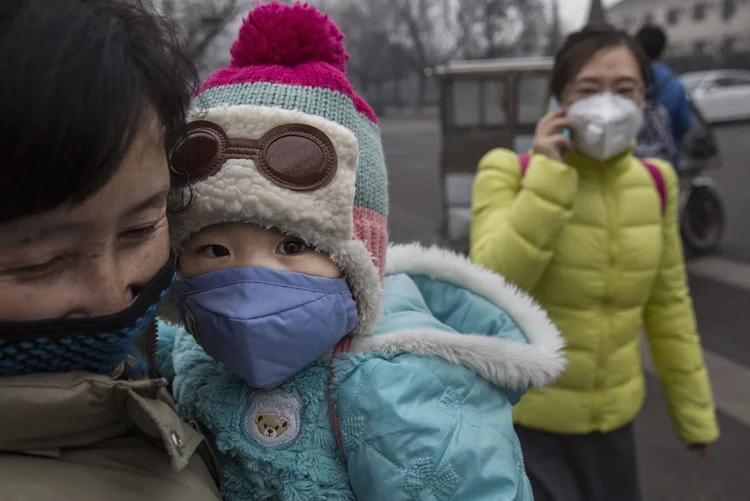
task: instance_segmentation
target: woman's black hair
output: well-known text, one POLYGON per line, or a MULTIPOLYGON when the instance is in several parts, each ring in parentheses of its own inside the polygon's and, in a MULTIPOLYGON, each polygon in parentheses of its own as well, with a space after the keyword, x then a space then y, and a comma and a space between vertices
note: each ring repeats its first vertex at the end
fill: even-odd
POLYGON ((141 0, 3 0, 0 4, 0 143, 0 223, 47 211, 66 203, 79 203, 91 196, 114 175, 147 113, 154 113, 163 127, 165 150, 169 151, 184 132, 186 110, 197 76, 172 23, 157 14, 141 0))
POLYGON ((596 24, 586 26, 581 30, 568 36, 555 55, 554 65, 550 82, 550 94, 559 99, 565 87, 580 71, 585 64, 597 53, 603 49, 621 46, 627 48, 637 60, 644 83, 648 85, 652 80, 651 62, 640 45, 626 32, 607 24, 596 24))

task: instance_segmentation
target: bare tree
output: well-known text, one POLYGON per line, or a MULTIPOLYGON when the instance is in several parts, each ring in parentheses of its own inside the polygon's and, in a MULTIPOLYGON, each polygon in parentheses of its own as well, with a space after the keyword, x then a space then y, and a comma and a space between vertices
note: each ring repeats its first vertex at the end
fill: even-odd
POLYGON ((458 56, 467 59, 485 59, 534 54, 544 50, 540 42, 546 38, 547 23, 543 0, 461 0, 457 15, 459 32, 457 47, 458 56))
POLYGON ((371 0, 367 2, 351 1, 327 4, 316 3, 323 8, 328 7, 327 11, 330 13, 346 36, 344 43, 351 58, 348 64, 348 73, 353 82, 375 108, 381 108, 384 88, 389 83, 398 88, 397 83, 414 72, 413 55, 410 49, 396 36, 395 18, 392 8, 391 0, 371 0))
POLYGON ((551 18, 547 48, 546 53, 550 56, 554 55, 559 47, 562 39, 562 30, 559 7, 559 0, 551 0, 551 18))
MULTIPOLYGON (((417 105, 424 103, 428 81, 424 69, 457 58, 493 58, 542 53, 553 40, 545 7, 545 0, 315 0, 314 4, 332 16, 345 34, 345 45, 351 57, 347 68, 351 79, 377 108, 386 85, 393 84, 397 100, 400 81, 416 77, 418 81, 417 105)), ((196 62, 213 70, 225 63, 242 14, 249 11, 254 0, 154 0, 164 13, 173 17, 183 29, 190 54, 196 62)))
POLYGON ((250 1, 246 0, 157 0, 157 7, 166 15, 174 19, 183 31, 189 56, 195 61, 201 61, 210 47, 224 32, 230 23, 234 21, 245 11, 249 10, 250 1))
POLYGON ((520 28, 520 32, 517 39, 514 43, 515 48, 514 55, 538 55, 543 54, 547 47, 547 41, 549 34, 549 22, 547 14, 547 7, 544 0, 515 0, 514 10, 517 14, 518 21, 520 28))
POLYGON ((501 57, 509 55, 512 50, 513 40, 519 27, 514 18, 512 10, 512 0, 465 0, 460 3, 460 7, 457 15, 460 32, 458 48, 459 57, 466 59, 485 59, 501 57))
POLYGON ((427 77, 425 71, 428 67, 445 62, 453 57, 456 53, 457 34, 456 23, 456 13, 458 9, 458 3, 450 0, 386 0, 392 16, 392 38, 398 45, 407 49, 406 53, 411 54, 405 60, 410 66, 414 74, 418 76, 419 83, 417 101, 417 106, 421 107, 425 100, 427 85, 427 77))

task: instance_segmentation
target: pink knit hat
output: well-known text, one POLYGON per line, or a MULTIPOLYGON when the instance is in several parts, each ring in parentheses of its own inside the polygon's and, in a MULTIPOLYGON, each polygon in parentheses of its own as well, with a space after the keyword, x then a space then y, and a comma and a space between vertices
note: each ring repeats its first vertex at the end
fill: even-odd
POLYGON ((247 222, 278 229, 301 238, 330 255, 346 275, 359 308, 360 324, 355 334, 372 332, 379 315, 381 284, 388 241, 387 226, 388 197, 386 168, 376 116, 366 102, 356 94, 344 73, 348 57, 342 44, 343 35, 330 19, 308 4, 285 5, 276 2, 255 7, 248 15, 231 50, 232 64, 209 77, 200 87, 192 102, 191 137, 184 143, 192 148, 177 148, 172 160, 175 171, 187 170, 185 194, 192 201, 186 210, 173 215, 170 220, 173 243, 178 249, 190 235, 208 226, 224 222, 247 222))

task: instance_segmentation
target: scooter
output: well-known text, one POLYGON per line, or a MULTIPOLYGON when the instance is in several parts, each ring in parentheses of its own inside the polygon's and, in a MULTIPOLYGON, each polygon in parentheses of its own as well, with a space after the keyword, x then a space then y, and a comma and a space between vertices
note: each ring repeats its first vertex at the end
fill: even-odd
POLYGON ((726 224, 725 210, 720 193, 714 180, 705 175, 706 170, 720 168, 722 164, 717 140, 710 126, 688 97, 693 111, 693 126, 683 142, 679 169, 680 175, 679 216, 680 229, 686 252, 690 255, 704 255, 715 251, 722 239, 726 224))

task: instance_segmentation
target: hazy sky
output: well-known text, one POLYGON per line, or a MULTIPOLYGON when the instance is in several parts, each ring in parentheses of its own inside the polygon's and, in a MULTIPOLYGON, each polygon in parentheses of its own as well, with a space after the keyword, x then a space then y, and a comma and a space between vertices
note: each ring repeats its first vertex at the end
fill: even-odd
MULTIPOLYGON (((591 0, 559 0, 560 12, 563 25, 566 30, 574 30, 582 26, 588 13, 591 0)), ((605 8, 619 2, 621 0, 603 0, 603 4, 605 8)))

